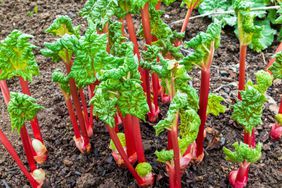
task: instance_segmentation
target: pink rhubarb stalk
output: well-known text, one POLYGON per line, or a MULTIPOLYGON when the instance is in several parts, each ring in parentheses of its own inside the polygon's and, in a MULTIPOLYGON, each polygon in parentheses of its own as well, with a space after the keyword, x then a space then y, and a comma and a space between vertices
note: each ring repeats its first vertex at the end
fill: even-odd
POLYGON ((243 188, 247 185, 248 177, 248 171, 250 163, 246 162, 242 162, 244 163, 241 163, 239 170, 231 171, 229 175, 229 181, 233 188, 243 188))
POLYGON ((17 153, 8 139, 2 131, 0 128, 0 141, 12 157, 15 161, 18 166, 30 183, 32 187, 33 188, 37 188, 42 187, 39 184, 32 176, 28 171, 21 160, 17 153))
POLYGON ((86 98, 82 89, 80 89, 79 92, 80 97, 82 105, 83 110, 83 114, 85 125, 87 132, 88 137, 91 137, 93 134, 93 128, 90 126, 88 114, 88 110, 86 102, 86 98))
MULTIPOLYGON (((268 70, 272 65, 275 61, 275 58, 272 58, 269 62, 266 67, 267 72, 268 70)), ((281 42, 275 52, 275 53, 279 53, 278 52, 282 51, 282 42, 281 42)))
POLYGON ((142 141, 142 137, 140 129, 140 123, 138 118, 134 116, 131 116, 132 120, 133 132, 133 137, 136 139, 134 140, 137 156, 139 164, 140 163, 145 162, 146 160, 145 158, 143 145, 142 141))
MULTIPOLYGON (((275 123, 274 125, 273 123, 271 130, 270 135, 273 140, 277 140, 277 141, 281 139, 282 135, 282 126, 280 125, 278 124, 280 123, 275 123)), ((278 114, 282 114, 282 97, 281 97, 279 110, 278 113, 278 114)))
POLYGON ((245 85, 246 69, 246 61, 247 49, 247 45, 240 45, 240 56, 239 73, 239 80, 238 93, 238 97, 241 101, 242 97, 241 99, 240 91, 244 90, 245 85))
POLYGON ((136 152, 135 143, 132 141, 136 139, 135 138, 133 134, 133 129, 132 120, 132 116, 128 114, 126 114, 123 120, 124 131, 126 140, 126 144, 127 154, 128 157, 133 156, 136 152))

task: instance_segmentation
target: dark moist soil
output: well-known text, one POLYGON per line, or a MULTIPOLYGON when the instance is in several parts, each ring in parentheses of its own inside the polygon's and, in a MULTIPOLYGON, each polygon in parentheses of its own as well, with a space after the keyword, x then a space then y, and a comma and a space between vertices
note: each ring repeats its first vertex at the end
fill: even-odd
MULTIPOLYGON (((109 137, 102 122, 95 122, 94 135, 91 139, 92 151, 89 155, 81 155, 74 145, 72 130, 63 98, 58 88, 51 81, 51 72, 60 65, 52 63, 41 56, 37 49, 36 54, 42 75, 35 77, 31 85, 31 91, 33 95, 46 109, 38 114, 39 121, 42 127, 42 133, 49 152, 49 157, 46 163, 40 167, 45 170, 47 176, 46 187, 98 187, 102 188, 119 187, 136 187, 134 180, 128 170, 117 167, 108 149, 109 137)), ((221 47, 216 52, 211 71, 211 92, 217 93, 224 97, 227 110, 225 114, 218 117, 209 116, 205 126, 209 127, 204 161, 200 165, 192 164, 182 177, 182 187, 229 187, 227 176, 232 169, 236 169, 237 165, 225 161, 222 146, 230 148, 232 143, 243 140, 242 128, 231 120, 231 107, 236 98, 239 47, 238 42, 231 28, 227 28, 223 31, 221 47)), ((27 0, 17 1, 0 0, 0 36, 1 40, 14 29, 18 29, 35 36, 32 42, 41 49, 44 42, 54 40, 49 35, 43 34, 45 30, 58 14, 66 14, 73 18, 75 23, 84 23, 77 13, 83 5, 83 1, 65 0, 40 1, 32 2, 27 0), (38 13, 32 13, 37 3, 38 13)), ((265 108, 263 118, 264 124, 258 127, 256 134, 258 141, 264 143, 262 159, 257 163, 251 166, 248 187, 282 187, 282 142, 272 142, 269 137, 270 124, 274 122, 273 116, 278 109, 274 101, 279 101, 282 90, 281 81, 276 81, 267 93, 269 101, 265 108)), ((156 161, 154 154, 155 150, 165 148, 166 136, 155 137, 153 128, 145 122, 141 126, 146 155, 153 168, 158 180, 154 187, 169 187, 164 166, 156 161)), ((1 144, 0 149, 0 187, 28 187, 27 181, 1 144)), ((249 52, 247 58, 247 72, 249 80, 254 78, 254 72, 264 68, 266 64, 263 59, 269 60, 277 45, 277 41, 273 46, 261 53, 249 52)), ((0 106, 1 114, 0 125, 12 142, 19 154, 26 164, 19 136, 11 131, 7 111, 2 97, 0 94, 0 106)), ((186 41, 195 36, 197 32, 205 30, 210 21, 206 19, 191 20, 186 36, 186 41)), ((165 20, 169 23, 185 17, 185 10, 178 7, 180 3, 176 3, 166 10, 165 20)), ((192 73, 194 86, 199 89, 200 79, 200 71, 195 69, 192 73)), ((9 80, 10 91, 19 91, 18 80, 9 80)), ((164 115, 168 105, 162 105, 161 119, 164 115)), ((180 25, 176 25, 175 29, 180 30, 180 25)))

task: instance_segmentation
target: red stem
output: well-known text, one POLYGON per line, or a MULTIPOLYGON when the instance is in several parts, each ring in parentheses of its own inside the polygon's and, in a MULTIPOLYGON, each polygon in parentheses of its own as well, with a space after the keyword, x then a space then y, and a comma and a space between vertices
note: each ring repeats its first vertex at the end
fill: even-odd
POLYGON ((178 114, 177 112, 176 118, 173 125, 172 130, 169 131, 169 133, 171 136, 172 140, 172 144, 174 155, 174 164, 175 182, 174 187, 176 188, 180 188, 181 186, 181 177, 180 160, 180 152, 178 142, 178 130, 177 132, 178 124, 178 114))
POLYGON ((255 128, 254 130, 253 128, 252 133, 248 133, 247 131, 244 131, 244 143, 249 145, 251 147, 255 147, 256 143, 255 142, 255 128))
POLYGON ((239 81, 238 94, 238 98, 241 100, 242 99, 240 93, 240 91, 244 90, 245 84, 245 77, 246 71, 245 73, 246 65, 246 61, 247 49, 247 45, 240 45, 240 57, 239 74, 239 81))
POLYGON ((70 119, 72 123, 73 128, 75 137, 77 138, 75 139, 80 139, 81 137, 79 129, 77 122, 77 120, 73 109, 72 102, 70 96, 67 96, 65 93, 64 96, 66 104, 70 118, 70 119))
POLYGON ((175 176, 174 169, 170 167, 168 168, 171 168, 169 174, 169 188, 175 188, 175 176))
MULTIPOLYGON (((43 143, 44 143, 43 140, 40 130, 40 128, 38 120, 36 114, 34 118, 34 119, 30 121, 33 132, 35 138, 39 140, 43 143)), ((21 77, 19 77, 20 84, 22 89, 22 92, 27 95, 31 96, 31 93, 28 86, 28 81, 25 80, 21 77)))
POLYGON ((193 10, 193 8, 189 8, 187 11, 183 24, 181 29, 181 33, 185 32, 187 27, 189 23, 189 20, 193 10))
POLYGON ((126 115, 124 118, 123 122, 124 130, 126 141, 127 156, 129 157, 133 155, 135 152, 136 154, 135 143, 134 144, 135 139, 133 133, 134 129, 133 128, 132 119, 131 115, 127 114, 126 115))
POLYGON ((83 109, 83 113, 85 122, 85 125, 87 129, 88 130, 93 128, 91 127, 89 122, 88 111, 86 101, 85 95, 82 89, 80 89, 79 92, 80 96, 83 109))
POLYGON ((30 169, 31 173, 32 172, 36 169, 37 169, 33 155, 32 151, 32 147, 31 145, 29 136, 26 129, 25 125, 24 124, 20 131, 20 135, 22 140, 23 146, 27 159, 30 169))
POLYGON ((158 100, 159 88, 159 79, 157 74, 155 73, 152 74, 152 78, 153 94, 153 100, 155 108, 155 111, 158 112, 159 110, 158 100))
POLYGON ((249 164, 245 162, 244 162, 241 164, 236 177, 236 182, 244 182, 245 178, 247 178, 248 174, 249 164))
POLYGON ((201 80, 200 93, 199 110, 198 114, 199 114, 201 120, 201 124, 199 130, 198 136, 196 141, 197 145, 196 156, 199 157, 203 155, 204 147, 203 149, 204 138, 204 134, 205 124, 207 117, 207 111, 208 99, 210 83, 210 70, 208 69, 202 69, 201 72, 201 80))
POLYGON ((9 153, 15 161, 20 169, 26 177, 30 183, 32 187, 33 188, 37 188, 39 184, 31 175, 28 171, 26 167, 25 167, 17 153, 8 139, 2 131, 0 128, 0 141, 4 146, 9 153))
POLYGON ((0 80, 0 88, 2 92, 4 99, 4 101, 7 105, 10 100, 10 94, 9 89, 5 80, 0 80))
POLYGON ((116 132, 115 133, 115 129, 110 127, 111 126, 106 125, 106 127, 110 135, 110 136, 114 143, 117 149, 117 150, 124 161, 126 166, 133 176, 137 181, 138 184, 141 185, 143 184, 143 180, 142 179, 137 173, 133 166, 131 164, 121 144, 116 132))
MULTIPOLYGON (((90 110, 89 123, 90 127, 94 128, 93 127, 93 123, 94 125, 93 120, 94 120, 93 115, 93 111, 94 107, 92 103, 90 106, 90 110)), ((90 84, 88 87, 89 95, 89 102, 94 96, 94 92, 95 86, 94 84, 90 84)))
POLYGON ((145 158, 143 145, 142 141, 142 137, 140 129, 140 123, 138 118, 134 116, 131 116, 132 118, 133 134, 135 146, 138 160, 139 163, 145 162, 146 160, 145 158))
MULTIPOLYGON (((69 82, 70 86, 70 90, 73 100, 77 115, 82 135, 84 141, 84 145, 86 149, 91 148, 85 125, 85 123, 82 112, 77 90, 74 79, 72 78, 70 78, 69 82)), ((67 73, 69 74, 71 70, 71 65, 68 63, 64 64, 66 65, 67 73)), ((70 62, 69 60, 68 62, 70 62)), ((68 58, 68 55, 67 56, 68 58)))
MULTIPOLYGON (((266 70, 268 70, 272 65, 275 61, 275 58, 272 58, 269 62, 266 67, 266 70)), ((281 51, 282 51, 282 42, 281 42, 275 52, 275 54, 281 51)))
POLYGON ((280 104, 280 105, 278 113, 281 114, 282 114, 282 97, 281 95, 280 104))
POLYGON ((157 5, 155 7, 156 10, 159 10, 161 6, 161 1, 158 1, 157 5))

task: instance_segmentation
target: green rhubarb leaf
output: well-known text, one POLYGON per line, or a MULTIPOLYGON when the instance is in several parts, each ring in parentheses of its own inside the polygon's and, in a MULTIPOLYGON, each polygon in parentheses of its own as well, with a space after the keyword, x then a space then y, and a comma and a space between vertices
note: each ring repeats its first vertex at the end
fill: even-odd
POLYGON ((282 114, 277 114, 275 117, 275 118, 278 123, 278 124, 282 126, 282 114))
POLYGON ((111 96, 106 92, 103 91, 103 85, 99 85, 95 91, 95 96, 91 99, 90 104, 91 104, 96 107, 93 109, 93 113, 94 115, 99 117, 99 119, 108 125, 113 128, 115 125, 115 120, 114 118, 116 114, 117 110, 116 108, 118 100, 115 96, 111 96))
MULTIPOLYGON (((125 134, 123 133, 117 133, 117 135, 122 146, 123 147, 127 146, 126 145, 126 141, 125 134)), ((111 138, 109 148, 113 151, 117 151, 116 147, 112 139, 111 138)))
POLYGON ((163 3, 167 6, 168 6, 177 0, 162 0, 163 3))
POLYGON ((236 16, 233 14, 215 14, 214 13, 221 12, 223 12, 233 10, 232 6, 232 2, 229 0, 204 0, 201 5, 200 5, 198 10, 200 14, 209 14, 213 12, 213 15, 208 16, 214 20, 219 20, 226 24, 230 26, 235 26, 236 24, 236 16))
POLYGON ((275 79, 282 79, 282 52, 278 52, 275 56, 275 61, 271 67, 269 69, 272 73, 275 79))
POLYGON ((65 35, 65 34, 74 35, 79 35, 79 33, 80 27, 74 27, 71 19, 69 16, 58 16, 53 22, 45 31, 47 33, 49 33, 55 36, 59 36, 61 37, 65 35))
POLYGON ((65 93, 69 95, 70 93, 69 80, 67 76, 59 70, 55 70, 52 74, 52 81, 56 83, 58 83, 59 86, 61 90, 65 93))
POLYGON ((208 101, 208 105, 207 114, 211 114, 215 116, 217 116, 221 113, 225 113, 226 109, 226 107, 220 103, 224 101, 224 98, 220 96, 213 94, 209 94, 208 101))
POLYGON ((218 23, 213 23, 209 25, 207 30, 205 33, 201 32, 195 37, 188 42, 185 43, 185 47, 188 48, 193 49, 193 52, 191 53, 182 60, 181 64, 184 64, 187 68, 189 71, 195 65, 200 67, 205 66, 208 62, 208 58, 210 54, 210 49, 213 44, 215 49, 219 47, 220 43, 221 27, 221 23, 217 22, 218 23))
POLYGON ((101 31, 103 30, 105 26, 115 14, 116 10, 118 6, 118 1, 116 0, 88 0, 85 4, 83 8, 80 12, 81 16, 87 19, 89 25, 94 25, 97 30, 101 31))
POLYGON ((141 163, 138 163, 138 164, 135 169, 138 175, 142 177, 145 177, 151 173, 152 173, 152 166, 149 164, 151 163, 145 162, 141 163))
POLYGON ((27 95, 21 93, 17 93, 11 92, 11 98, 9 103, 8 104, 8 111, 10 116, 11 122, 12 130, 15 130, 16 129, 19 133, 25 122, 28 121, 32 120, 35 117, 39 110, 43 109, 44 107, 40 105, 37 104, 35 99, 27 95))
POLYGON ((238 163, 240 163, 244 161, 246 161, 250 163, 254 163, 258 161, 261 157, 262 144, 261 143, 257 144, 255 148, 252 148, 247 145, 248 144, 242 143, 237 143, 237 142, 233 144, 234 150, 234 152, 233 152, 225 147, 224 146, 223 150, 226 156, 226 160, 238 163))
POLYGON ((260 27, 261 27, 261 32, 255 32, 253 35, 252 40, 249 46, 249 47, 257 52, 261 52, 261 51, 266 49, 268 47, 273 43, 275 34, 276 34, 276 30, 272 29, 269 20, 264 20, 262 21, 256 21, 255 24, 256 25, 260 27))
POLYGON ((63 37, 51 43, 48 42, 44 43, 45 48, 41 50, 41 54, 46 57, 51 58, 53 62, 56 62, 63 61, 66 63, 70 63, 72 56, 79 39, 76 36, 72 35, 64 35, 63 37))
POLYGON ((36 47, 29 42, 32 37, 33 36, 25 34, 18 30, 14 30, 3 40, 0 43, 0 69, 1 71, 0 76, 0 80, 6 80, 15 77, 21 77, 25 80, 31 81, 33 76, 39 75, 39 68, 36 61, 33 51, 36 47))
POLYGON ((196 8, 205 0, 182 0, 182 2, 181 6, 185 5, 188 9, 191 8, 196 8))
POLYGON ((105 63, 104 60, 107 55, 106 49, 107 47, 107 36, 103 34, 101 35, 91 28, 89 28, 86 32, 84 36, 79 39, 78 43, 75 47, 74 53, 75 55, 75 59, 70 72, 69 77, 74 78, 75 81, 78 88, 83 88, 95 82, 96 80, 96 72, 99 72, 102 68, 105 63))
POLYGON ((156 151, 155 154, 157 157, 157 161, 164 163, 169 162, 173 160, 174 154, 173 150, 163 150, 159 151, 156 151))
POLYGON ((169 109, 167 113, 167 117, 159 122, 158 124, 154 126, 155 132, 156 130, 156 135, 158 135, 165 131, 165 130, 169 130, 174 126, 174 122, 176 118, 177 114, 179 110, 184 108, 187 104, 186 105, 187 98, 187 94, 179 92, 177 92, 172 101, 170 105, 169 109))
POLYGON ((231 118, 244 127, 245 130, 249 133, 253 131, 251 130, 262 123, 262 120, 261 120, 263 108, 266 101, 266 97, 256 89, 254 87, 250 86, 246 86, 246 90, 241 92, 242 100, 243 101, 238 101, 234 106, 234 110, 232 114, 231 118))
POLYGON ((249 45, 252 41, 254 37, 254 34, 256 34, 256 36, 261 35, 262 28, 260 26, 256 26, 254 22, 255 14, 252 14, 251 9, 252 6, 254 6, 254 2, 253 2, 249 0, 235 0, 233 7, 235 11, 237 18, 238 37, 241 45, 249 45))
POLYGON ((263 94, 265 94, 265 93, 270 86, 272 85, 273 77, 269 72, 262 70, 259 71, 255 73, 256 79, 256 85, 254 86, 257 90, 263 94))

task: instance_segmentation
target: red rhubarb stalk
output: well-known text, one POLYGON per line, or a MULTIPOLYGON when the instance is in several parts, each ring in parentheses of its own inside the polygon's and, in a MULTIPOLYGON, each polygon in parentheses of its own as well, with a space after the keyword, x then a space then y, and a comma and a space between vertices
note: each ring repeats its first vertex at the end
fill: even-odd
MULTIPOLYGON (((94 120, 93 115, 93 111, 94 107, 92 103, 90 106, 90 111, 89 122, 89 126, 92 127, 92 131, 93 130, 93 126, 94 122, 93 122, 94 120)), ((89 97, 89 102, 94 96, 95 85, 94 84, 90 84, 88 87, 89 97)))
POLYGON ((245 77, 246 61, 247 49, 247 45, 240 45, 240 56, 239 73, 239 77, 238 98, 241 100, 242 99, 240 93, 240 91, 244 90, 245 84, 245 77))
POLYGON ((129 157, 134 155, 136 152, 136 150, 134 140, 136 139, 133 134, 134 129, 133 131, 132 120, 132 116, 130 114, 126 114, 123 120, 124 130, 126 141, 127 156, 129 157))
POLYGON ((144 150, 142 142, 142 137, 140 129, 140 123, 138 118, 134 116, 130 116, 132 117, 133 134, 133 137, 136 139, 134 140, 137 156, 138 162, 141 163, 146 161, 144 153, 144 150))
POLYGON ((87 134, 89 138, 90 137, 93 135, 93 128, 90 126, 88 114, 88 110, 86 102, 86 99, 84 93, 82 89, 80 89, 79 92, 82 105, 83 109, 83 115, 85 123, 85 126, 87 130, 87 134))
MULTIPOLYGON (((272 58, 269 62, 267 66, 266 65, 266 70, 268 70, 272 65, 275 61, 275 58, 272 58)), ((280 52, 281 50, 282 52, 282 42, 281 42, 275 52, 276 53, 280 52)))
MULTIPOLYGON (((40 130, 40 128, 38 120, 36 116, 35 116, 33 120, 30 121, 33 133, 34 134, 34 138, 38 139, 39 140, 43 143, 44 143, 43 140, 40 130)), ((31 96, 31 93, 28 86, 28 81, 25 80, 21 77, 19 77, 20 84, 22 89, 22 92, 27 95, 31 96)))
POLYGON ((208 69, 202 69, 201 72, 201 79, 200 94, 199 109, 199 113, 198 111, 201 120, 201 124, 199 130, 198 136, 196 141, 197 145, 196 155, 199 160, 201 161, 204 156, 204 149, 203 145, 204 141, 204 134, 205 124, 207 117, 207 111, 208 99, 210 83, 210 70, 208 69))
POLYGON ((137 173, 133 166, 131 164, 123 148, 117 135, 117 134, 114 129, 107 125, 106 127, 110 135, 110 136, 114 143, 117 149, 117 150, 124 161, 126 166, 136 180, 139 185, 142 185, 144 183, 142 179, 137 173))
POLYGON ((169 133, 171 136, 172 147, 174 154, 174 168, 175 178, 174 187, 176 188, 180 188, 181 186, 181 176, 180 159, 180 151, 178 143, 178 130, 177 132, 178 125, 178 112, 177 114, 173 124, 172 130, 169 131, 169 133))
POLYGON ((255 147, 256 143, 255 142, 255 129, 253 129, 251 134, 246 131, 244 133, 244 143, 248 144, 250 147, 255 147))
POLYGON ((25 126, 23 126, 20 131, 20 135, 22 140, 23 146, 27 159, 30 169, 31 172, 35 170, 36 169, 37 169, 33 155, 32 151, 32 147, 31 144, 30 139, 25 126))
MULTIPOLYGON (((142 21, 144 36, 145 36, 146 44, 151 45, 152 41, 152 38, 150 24, 150 23, 149 4, 150 3, 146 3, 144 7, 141 11, 142 21)), ((143 71, 145 71, 145 75, 147 88, 147 94, 146 92, 147 97, 147 101, 150 109, 149 115, 149 119, 152 123, 153 122, 157 119, 158 113, 158 104, 153 104, 155 105, 154 108, 150 108, 151 98, 151 93, 150 82, 149 78, 150 78, 148 69, 143 71)), ((159 81, 156 81, 156 78, 154 81, 155 86, 157 86, 159 81)), ((158 93, 154 93, 154 94, 155 99, 158 95, 158 93)))
POLYGON ((0 80, 0 88, 2 92, 4 99, 4 101, 7 105, 10 100, 10 94, 9 89, 5 80, 0 80))
MULTIPOLYGON (((80 126, 81 131, 84 143, 84 145, 86 152, 90 152, 91 146, 89 140, 88 133, 87 135, 87 130, 85 126, 85 123, 82 112, 77 90, 74 79, 72 78, 70 78, 69 82, 70 86, 70 90, 73 100, 77 115, 79 124, 80 126)), ((72 63, 68 60, 69 61, 65 64, 66 66, 67 73, 69 74, 71 70, 71 66, 70 63, 72 63)), ((65 57, 68 57, 68 53, 67 56, 65 57)))
POLYGON ((9 153, 15 161, 20 169, 26 177, 30 183, 32 187, 32 188, 36 188, 40 185, 39 184, 32 176, 28 171, 22 162, 20 158, 10 142, 9 141, 5 135, 0 128, 0 141, 4 146, 9 153))

